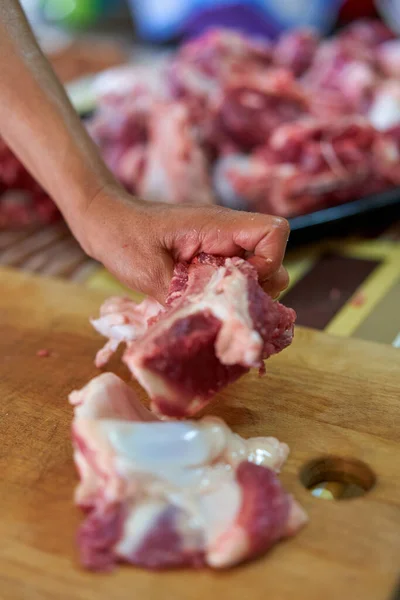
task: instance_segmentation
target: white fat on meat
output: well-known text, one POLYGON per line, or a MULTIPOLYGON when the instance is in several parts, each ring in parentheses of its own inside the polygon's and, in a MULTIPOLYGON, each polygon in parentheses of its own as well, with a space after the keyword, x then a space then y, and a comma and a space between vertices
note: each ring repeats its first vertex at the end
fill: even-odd
POLYGON ((100 317, 96 319, 91 319, 90 322, 97 332, 110 339, 105 346, 97 353, 95 363, 97 367, 102 367, 107 363, 111 356, 117 349, 120 343, 125 342, 131 342, 143 336, 147 329, 148 320, 156 316, 164 310, 161 304, 151 298, 147 298, 139 304, 129 298, 123 297, 111 297, 103 303, 100 309, 100 317))
POLYGON ((162 71, 164 66, 161 60, 159 64, 152 63, 152 68, 135 65, 125 65, 118 67, 113 67, 104 71, 95 77, 92 84, 93 92, 98 102, 106 101, 110 98, 114 99, 119 97, 123 97, 134 93, 138 90, 145 90, 150 95, 161 98, 164 96, 164 87, 162 83, 162 71))
MULTIPOLYGON (((98 516, 107 514, 119 505, 124 506, 122 522, 108 550, 111 562, 125 561, 150 566, 163 566, 162 560, 146 548, 146 540, 163 527, 162 519, 171 514, 176 514, 174 534, 179 540, 179 547, 183 557, 194 552, 202 555, 204 564, 219 568, 233 565, 253 554, 250 530, 240 522, 241 508, 247 491, 236 477, 240 466, 247 462, 278 472, 288 456, 289 448, 274 438, 260 437, 247 440, 232 432, 222 420, 210 416, 195 422, 161 422, 140 404, 131 388, 116 376, 108 373, 95 378, 81 390, 72 393, 69 401, 76 407, 73 424, 74 458, 81 479, 75 498, 76 503, 91 512, 96 513, 95 527, 102 527, 98 516)), ((293 534, 306 522, 305 512, 288 496, 290 505, 280 537, 293 534)), ((90 568, 97 568, 96 559, 85 561, 90 568)), ((96 533, 91 528, 91 535, 96 538, 96 533)), ((82 554, 89 556, 85 547, 82 554)))
POLYGON ((147 149, 145 164, 142 175, 138 183, 138 193, 144 198, 151 201, 159 201, 174 204, 192 203, 197 204, 213 204, 215 201, 213 196, 206 157, 195 139, 192 123, 190 122, 188 108, 182 103, 158 104, 152 113, 149 125, 149 143, 147 149))
POLYGON ((368 114, 368 118, 371 124, 377 129, 381 131, 387 130, 400 124, 400 82, 393 80, 381 84, 378 88, 368 114))

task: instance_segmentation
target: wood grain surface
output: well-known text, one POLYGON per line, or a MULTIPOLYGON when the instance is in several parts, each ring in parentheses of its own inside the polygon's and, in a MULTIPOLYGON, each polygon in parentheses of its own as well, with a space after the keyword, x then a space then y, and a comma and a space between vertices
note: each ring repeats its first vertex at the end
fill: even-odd
MULTIPOLYGON (((229 388, 207 410, 225 419, 242 436, 275 435, 290 445, 292 452, 282 475, 283 483, 307 509, 311 522, 298 536, 277 546, 265 557, 227 572, 185 571, 154 573, 130 567, 119 567, 113 574, 101 575, 84 572, 78 563, 74 536, 83 516, 71 503, 76 480, 69 437, 72 411, 67 402, 67 395, 97 373, 92 360, 102 341, 91 329, 87 317, 96 314, 104 294, 65 282, 43 279, 3 268, 0 272, 0 600, 159 599, 189 600, 213 598, 240 600, 248 593, 252 599, 292 600, 388 600, 400 569, 400 352, 387 346, 342 339, 299 328, 293 346, 268 362, 266 378, 251 374, 229 388), (363 460, 377 475, 377 485, 365 497, 344 501, 330 501, 314 498, 299 482, 299 471, 308 461, 327 454, 363 460), (39 349, 50 350, 50 357, 36 356, 39 349)), ((111 368, 126 378, 127 374, 115 359, 111 368)))

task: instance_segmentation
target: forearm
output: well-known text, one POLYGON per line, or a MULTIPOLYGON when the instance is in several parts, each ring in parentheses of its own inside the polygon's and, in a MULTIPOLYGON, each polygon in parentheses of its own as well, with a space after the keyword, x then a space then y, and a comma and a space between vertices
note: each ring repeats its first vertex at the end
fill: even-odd
POLYGON ((79 234, 81 218, 88 205, 105 186, 117 184, 100 157, 94 144, 83 127, 64 90, 38 46, 17 0, 1 0, 0 5, 0 134, 26 167, 55 201, 76 234, 79 234))

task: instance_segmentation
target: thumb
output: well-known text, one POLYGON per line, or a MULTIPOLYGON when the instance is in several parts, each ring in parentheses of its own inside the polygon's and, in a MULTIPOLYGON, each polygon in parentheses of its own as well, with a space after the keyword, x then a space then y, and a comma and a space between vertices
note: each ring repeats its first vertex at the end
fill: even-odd
POLYGON ((160 254, 152 259, 150 263, 144 265, 143 268, 142 273, 135 276, 136 281, 140 282, 141 291, 147 295, 151 296, 159 302, 159 303, 164 305, 173 274, 174 266, 174 262, 170 254, 165 251, 160 251, 160 254))

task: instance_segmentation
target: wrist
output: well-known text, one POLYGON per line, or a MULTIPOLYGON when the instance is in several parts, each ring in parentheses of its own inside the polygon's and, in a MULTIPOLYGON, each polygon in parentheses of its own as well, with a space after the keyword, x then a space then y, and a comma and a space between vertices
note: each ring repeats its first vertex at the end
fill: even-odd
POLYGON ((121 227, 127 220, 132 218, 132 212, 137 206, 139 214, 139 208, 142 203, 134 197, 129 195, 117 182, 105 184, 101 187, 88 198, 84 209, 80 214, 73 231, 84 251, 94 259, 104 262, 108 248, 118 241, 121 231, 121 227))

